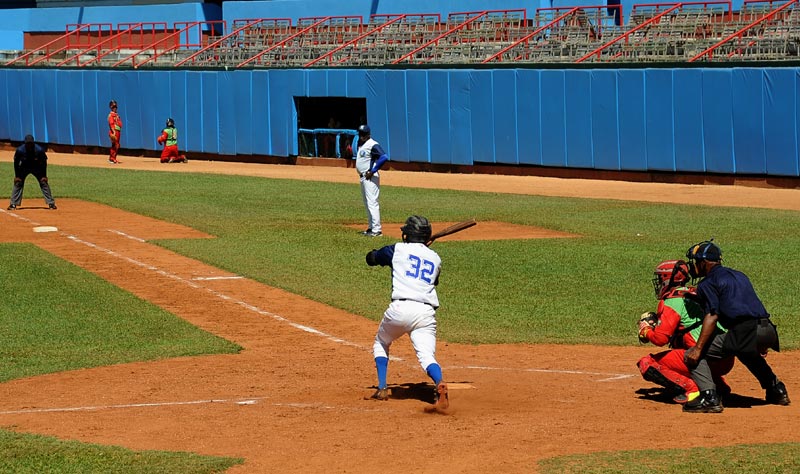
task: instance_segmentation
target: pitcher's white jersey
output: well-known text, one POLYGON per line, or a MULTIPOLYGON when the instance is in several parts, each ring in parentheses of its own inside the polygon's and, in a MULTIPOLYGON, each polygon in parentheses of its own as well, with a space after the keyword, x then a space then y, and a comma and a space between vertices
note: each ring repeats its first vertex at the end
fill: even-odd
POLYGON ((371 169, 375 161, 384 153, 379 144, 374 139, 370 138, 358 147, 356 155, 356 170, 360 175, 371 169))
POLYGON ((427 304, 438 309, 439 302, 436 290, 436 286, 441 269, 441 259, 438 254, 423 243, 396 243, 382 248, 375 253, 376 262, 383 266, 390 265, 392 269, 392 300, 409 300, 427 304))

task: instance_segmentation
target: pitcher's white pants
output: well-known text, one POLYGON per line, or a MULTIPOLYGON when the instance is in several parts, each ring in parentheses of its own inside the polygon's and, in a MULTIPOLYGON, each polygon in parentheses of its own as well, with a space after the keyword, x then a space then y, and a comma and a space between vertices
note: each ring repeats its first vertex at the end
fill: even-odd
POLYGON ((379 203, 380 185, 380 178, 376 172, 370 180, 362 176, 360 179, 362 195, 367 214, 368 228, 375 232, 382 232, 379 203))

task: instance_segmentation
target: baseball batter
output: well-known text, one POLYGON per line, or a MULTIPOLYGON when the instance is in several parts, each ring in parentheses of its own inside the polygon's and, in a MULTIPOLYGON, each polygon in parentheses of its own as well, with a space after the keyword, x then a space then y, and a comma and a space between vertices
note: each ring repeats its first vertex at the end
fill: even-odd
POLYGON ((439 280, 441 260, 438 254, 426 245, 431 236, 432 230, 430 223, 424 216, 411 215, 402 228, 402 243, 395 243, 367 253, 366 261, 369 266, 390 266, 392 271, 392 285, 391 302, 384 314, 373 345, 373 351, 379 385, 371 398, 378 400, 388 400, 387 376, 390 348, 393 342, 402 336, 408 334, 420 364, 435 384, 434 399, 437 408, 446 409, 449 405, 447 385, 443 381, 442 370, 435 358, 437 323, 435 316, 439 303, 436 290, 439 280))
POLYGON ((375 237, 382 235, 379 201, 380 187, 380 179, 378 171, 389 158, 378 142, 371 138, 371 128, 366 124, 358 127, 357 131, 359 136, 357 144, 356 161, 356 169, 359 175, 363 200, 367 212, 368 228, 361 233, 366 236, 375 237))

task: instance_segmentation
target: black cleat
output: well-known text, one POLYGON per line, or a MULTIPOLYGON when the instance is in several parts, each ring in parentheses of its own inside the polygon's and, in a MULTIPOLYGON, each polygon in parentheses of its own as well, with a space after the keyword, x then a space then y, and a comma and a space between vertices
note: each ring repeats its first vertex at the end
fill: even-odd
POLYGON ((58 209, 57 208, 56 204, 55 203, 51 203, 50 205, 49 203, 49 209, 54 210, 58 209))
POLYGON ((723 411, 723 406, 715 390, 706 390, 700 392, 700 396, 691 401, 690 401, 683 405, 683 412, 702 413, 719 413, 723 411))
POLYGON ((784 384, 779 381, 772 388, 767 389, 766 394, 766 401, 771 404, 781 405, 786 406, 790 405, 790 400, 784 384))
POLYGON ((12 204, 8 206, 7 210, 16 210, 17 208, 17 206, 13 204, 12 204))

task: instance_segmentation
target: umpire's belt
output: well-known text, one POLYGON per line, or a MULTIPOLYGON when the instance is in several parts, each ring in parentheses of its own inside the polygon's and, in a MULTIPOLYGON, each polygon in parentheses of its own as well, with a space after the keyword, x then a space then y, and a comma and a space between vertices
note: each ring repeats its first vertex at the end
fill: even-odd
POLYGON ((426 302, 419 301, 410 299, 394 299, 391 301, 411 301, 423 304, 425 304, 431 307, 435 310, 438 309, 438 306, 434 306, 433 304, 426 302))

